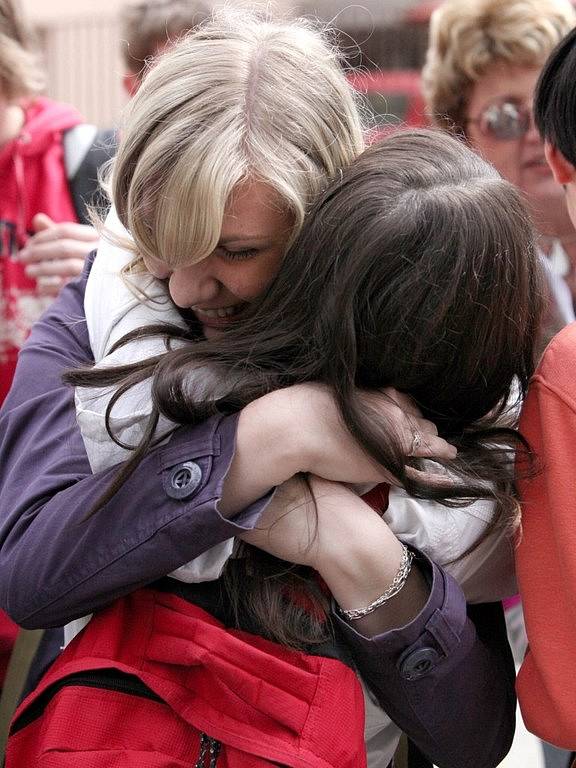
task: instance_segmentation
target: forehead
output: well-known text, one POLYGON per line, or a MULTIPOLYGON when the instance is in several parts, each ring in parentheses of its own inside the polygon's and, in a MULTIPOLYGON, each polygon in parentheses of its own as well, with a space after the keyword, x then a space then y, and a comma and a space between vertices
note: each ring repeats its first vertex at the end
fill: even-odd
POLYGON ((221 236, 221 241, 227 241, 231 239, 270 239, 275 242, 288 238, 293 221, 293 217, 288 210, 286 202, 281 198, 280 194, 267 183, 256 180, 246 180, 239 183, 232 191, 225 207, 222 225, 221 236))
POLYGON ((491 103, 509 98, 530 104, 532 101, 535 88, 540 72, 540 66, 529 67, 512 65, 505 62, 497 62, 489 67, 484 74, 473 86, 470 94, 469 105, 470 112, 474 108, 481 108, 491 103))

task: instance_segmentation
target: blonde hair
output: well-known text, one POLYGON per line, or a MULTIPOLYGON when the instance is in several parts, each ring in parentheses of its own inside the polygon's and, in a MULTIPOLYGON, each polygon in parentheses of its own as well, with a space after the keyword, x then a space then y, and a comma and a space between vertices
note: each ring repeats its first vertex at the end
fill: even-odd
POLYGON ((453 131, 462 131, 469 96, 473 86, 486 72, 491 65, 502 62, 515 66, 540 67, 558 43, 576 23, 576 12, 568 0, 460 0, 446 0, 432 15, 430 27, 430 40, 422 76, 423 92, 431 118, 438 125, 453 131))
POLYGON ((35 45, 35 38, 24 17, 21 8, 9 0, 0 0, 0 88, 3 97, 9 101, 13 101, 21 98, 35 95, 43 90, 45 83, 35 45))
POLYGON ((363 149, 363 134, 353 91, 346 79, 334 49, 304 21, 272 21, 255 14, 227 9, 174 46, 151 68, 128 108, 121 144, 113 166, 111 192, 121 222, 132 234, 138 255, 160 259, 172 267, 195 263, 207 257, 218 243, 226 202, 237 183, 249 179, 263 181, 276 191, 295 220, 293 235, 299 230, 309 204, 326 181, 354 159, 363 149))
POLYGON ((125 5, 120 11, 121 45, 121 54, 127 70, 134 74, 139 74, 149 60, 157 54, 159 48, 175 42, 184 34, 192 30, 210 17, 210 6, 206 0, 136 0, 125 5))

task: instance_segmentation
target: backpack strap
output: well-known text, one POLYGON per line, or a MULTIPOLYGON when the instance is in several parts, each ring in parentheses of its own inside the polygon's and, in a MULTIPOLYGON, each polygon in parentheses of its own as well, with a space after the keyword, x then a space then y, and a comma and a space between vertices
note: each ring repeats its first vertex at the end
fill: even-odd
POLYGON ((11 719, 21 697, 32 662, 40 644, 44 630, 28 630, 20 629, 10 659, 0 699, 0 762, 5 748, 11 719))
POLYGON ((65 131, 63 136, 64 162, 70 190, 75 209, 80 222, 85 224, 89 223, 88 206, 104 207, 108 204, 99 184, 98 177, 98 169, 114 155, 117 147, 117 140, 116 131, 112 129, 98 130, 96 126, 83 123, 75 126, 65 131))

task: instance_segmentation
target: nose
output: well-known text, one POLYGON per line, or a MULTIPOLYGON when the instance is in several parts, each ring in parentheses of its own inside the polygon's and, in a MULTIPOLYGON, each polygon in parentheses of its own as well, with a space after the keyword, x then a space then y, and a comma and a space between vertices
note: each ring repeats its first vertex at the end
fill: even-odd
POLYGON ((201 305, 216 298, 220 289, 220 284, 211 263, 213 259, 209 257, 196 264, 174 269, 169 280, 169 289, 172 299, 176 305, 182 308, 189 308, 196 305, 201 305))

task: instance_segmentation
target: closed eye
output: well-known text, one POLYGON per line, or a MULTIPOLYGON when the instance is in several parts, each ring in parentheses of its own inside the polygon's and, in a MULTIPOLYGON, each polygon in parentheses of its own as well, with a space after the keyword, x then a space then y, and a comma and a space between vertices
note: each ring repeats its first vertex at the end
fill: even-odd
POLYGON ((223 246, 218 246, 219 255, 230 261, 240 261, 249 259, 255 257, 259 253, 259 249, 254 248, 235 250, 230 250, 223 246))

